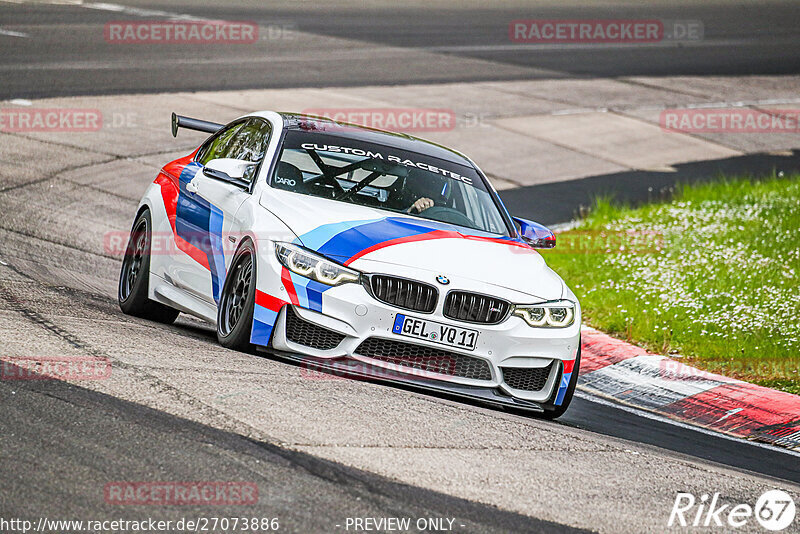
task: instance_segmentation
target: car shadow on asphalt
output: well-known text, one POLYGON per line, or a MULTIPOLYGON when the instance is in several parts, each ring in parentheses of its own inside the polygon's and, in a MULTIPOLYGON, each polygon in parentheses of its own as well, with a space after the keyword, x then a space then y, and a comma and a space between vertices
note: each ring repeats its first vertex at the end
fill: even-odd
POLYGON ((636 170, 588 177, 580 179, 522 187, 498 192, 504 203, 512 215, 531 219, 543 224, 549 225, 568 222, 581 216, 594 202, 597 197, 608 197, 619 203, 635 206, 650 202, 669 199, 675 186, 679 184, 709 182, 724 177, 750 176, 757 178, 767 177, 779 172, 787 174, 800 171, 800 149, 791 150, 791 155, 781 155, 762 153, 722 159, 673 165, 675 172, 636 170))

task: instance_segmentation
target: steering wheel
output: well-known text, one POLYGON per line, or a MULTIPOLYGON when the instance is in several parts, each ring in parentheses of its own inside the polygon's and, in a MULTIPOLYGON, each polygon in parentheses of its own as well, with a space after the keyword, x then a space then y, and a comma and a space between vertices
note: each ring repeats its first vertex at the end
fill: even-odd
POLYGON ((461 212, 453 208, 437 203, 432 207, 420 213, 423 217, 462 226, 472 227, 474 224, 468 217, 461 212))

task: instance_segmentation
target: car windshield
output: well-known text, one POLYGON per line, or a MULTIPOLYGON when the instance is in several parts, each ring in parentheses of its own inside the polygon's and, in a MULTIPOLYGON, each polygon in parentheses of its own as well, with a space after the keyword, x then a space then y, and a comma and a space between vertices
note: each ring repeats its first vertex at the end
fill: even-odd
POLYGON ((484 181, 472 167, 392 147, 324 133, 290 130, 286 135, 280 157, 270 184, 278 189, 376 208, 456 225, 493 234, 508 235, 506 224, 484 181))

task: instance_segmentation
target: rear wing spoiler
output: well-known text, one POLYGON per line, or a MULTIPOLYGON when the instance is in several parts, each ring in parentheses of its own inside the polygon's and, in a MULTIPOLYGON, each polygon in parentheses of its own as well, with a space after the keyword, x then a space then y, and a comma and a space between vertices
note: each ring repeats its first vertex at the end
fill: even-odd
POLYGON ((173 112, 171 119, 171 129, 173 137, 177 137, 178 128, 182 128, 210 133, 215 133, 225 125, 179 115, 173 112))

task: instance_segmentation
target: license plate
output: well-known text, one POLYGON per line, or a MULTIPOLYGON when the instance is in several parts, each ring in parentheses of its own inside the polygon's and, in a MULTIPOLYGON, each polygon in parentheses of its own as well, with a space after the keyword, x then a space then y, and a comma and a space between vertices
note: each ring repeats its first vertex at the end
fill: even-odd
POLYGON ((479 332, 474 330, 451 326, 428 320, 397 314, 393 326, 392 332, 399 335, 430 341, 466 350, 471 350, 475 348, 479 332))

